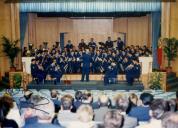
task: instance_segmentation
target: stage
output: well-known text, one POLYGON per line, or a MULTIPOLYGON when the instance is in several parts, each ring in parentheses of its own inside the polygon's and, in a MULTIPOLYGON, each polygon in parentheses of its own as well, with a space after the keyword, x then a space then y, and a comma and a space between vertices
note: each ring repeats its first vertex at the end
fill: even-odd
POLYGON ((71 81, 71 84, 65 84, 64 81, 61 81, 61 83, 56 85, 51 81, 46 81, 45 84, 39 84, 37 85, 35 81, 30 82, 28 86, 26 87, 29 89, 38 89, 36 90, 45 89, 53 89, 70 90, 140 90, 140 91, 144 90, 144 88, 143 83, 139 82, 133 82, 135 83, 131 86, 130 86, 124 81, 120 81, 116 83, 118 84, 112 84, 105 86, 104 85, 103 81, 94 81, 94 80, 87 82, 82 82, 78 80, 73 80, 75 81, 71 81))

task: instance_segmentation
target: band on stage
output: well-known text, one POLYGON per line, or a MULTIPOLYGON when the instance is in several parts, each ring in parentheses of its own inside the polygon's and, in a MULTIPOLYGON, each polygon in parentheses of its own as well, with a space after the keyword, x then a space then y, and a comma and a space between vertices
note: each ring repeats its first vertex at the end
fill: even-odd
POLYGON ((85 81, 83 80, 89 81, 89 73, 96 74, 104 74, 104 84, 106 85, 111 83, 115 83, 117 80, 117 74, 126 74, 126 79, 129 85, 133 84, 135 78, 139 78, 141 73, 141 67, 138 58, 142 56, 151 56, 151 51, 148 47, 144 46, 126 46, 119 36, 116 41, 112 41, 110 36, 105 43, 100 41, 97 45, 92 37, 88 44, 84 42, 82 38, 77 50, 69 39, 63 51, 59 46, 59 42, 50 49, 47 47, 47 43, 44 43, 44 46, 40 45, 39 49, 34 49, 33 46, 29 46, 28 50, 24 47, 23 56, 34 56, 36 59, 32 59, 31 66, 31 72, 32 76, 38 83, 45 82, 47 75, 50 75, 54 80, 54 84, 60 83, 60 79, 62 78, 63 74, 72 74, 81 73, 82 75, 81 81, 85 81), (118 43, 116 48, 112 47, 114 42, 118 43))

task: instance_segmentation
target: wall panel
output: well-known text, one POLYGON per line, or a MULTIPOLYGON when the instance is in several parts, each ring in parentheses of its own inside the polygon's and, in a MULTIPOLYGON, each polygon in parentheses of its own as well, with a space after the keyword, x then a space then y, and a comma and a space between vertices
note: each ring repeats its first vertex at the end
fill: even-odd
POLYGON ((29 16, 29 30, 27 29, 28 34, 25 35, 27 35, 25 41, 29 40, 33 42, 35 46, 39 46, 42 42, 47 41, 49 42, 51 47, 54 42, 59 41, 59 36, 60 32, 65 32, 65 43, 70 39, 76 47, 82 38, 87 42, 89 42, 91 37, 94 37, 95 41, 98 42, 105 42, 108 36, 112 36, 112 40, 116 40, 119 34, 119 32, 124 33, 126 33, 127 38, 126 40, 128 45, 134 44, 135 45, 140 45, 151 44, 150 41, 151 41, 150 36, 151 38, 150 30, 151 26, 149 25, 151 20, 149 16, 139 17, 120 18, 110 19, 109 18, 103 19, 91 19, 61 18, 56 18, 38 17, 33 15, 35 14, 30 14, 29 16), (31 39, 26 39, 29 38, 31 39))

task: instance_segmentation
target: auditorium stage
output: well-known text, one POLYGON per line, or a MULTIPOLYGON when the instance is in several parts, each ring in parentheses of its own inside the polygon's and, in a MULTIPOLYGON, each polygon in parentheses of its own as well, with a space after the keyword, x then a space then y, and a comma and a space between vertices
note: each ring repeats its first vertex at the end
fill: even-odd
POLYGON ((44 84, 38 84, 37 86, 36 82, 33 81, 29 83, 30 84, 26 87, 29 89, 36 89, 38 90, 43 89, 53 89, 70 90, 138 90, 142 91, 144 88, 143 83, 139 82, 133 82, 135 83, 131 86, 130 86, 124 81, 120 81, 116 83, 118 84, 112 84, 105 86, 104 85, 103 81, 95 81, 83 82, 76 80, 72 81, 71 80, 71 84, 65 84, 62 80, 60 84, 54 85, 53 82, 49 81, 48 81, 44 84))

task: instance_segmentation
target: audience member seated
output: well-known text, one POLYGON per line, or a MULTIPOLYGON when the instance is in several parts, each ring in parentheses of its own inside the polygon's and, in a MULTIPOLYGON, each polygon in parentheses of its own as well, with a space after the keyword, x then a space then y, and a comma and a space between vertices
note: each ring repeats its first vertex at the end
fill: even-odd
POLYGON ((13 103, 13 99, 9 96, 4 96, 0 98, 0 127, 5 128, 18 128, 18 124, 13 120, 11 119, 7 119, 7 116, 10 110, 11 109, 12 109, 14 104, 13 103))
POLYGON ((89 105, 82 105, 78 108, 77 113, 77 121, 72 122, 74 121, 72 121, 70 122, 68 127, 66 128, 95 128, 95 124, 93 120, 92 122, 94 114, 93 111, 92 107, 89 105))
POLYGON ((164 115, 162 119, 162 128, 178 128, 178 113, 169 112, 165 114, 164 115))
MULTIPOLYGON (((33 115, 30 117, 34 117, 37 116, 38 118, 38 122, 41 123, 51 123, 53 118, 55 114, 54 112, 55 110, 54 111, 54 106, 51 100, 48 99, 35 94, 36 95, 32 95, 30 99, 31 104, 33 104, 33 107, 29 108, 27 108, 23 111, 22 116, 24 116, 25 119, 25 114, 29 112, 27 111, 32 111, 33 115)), ((25 123, 25 125, 31 125, 26 123, 25 123)))
POLYGON ((131 117, 129 117, 126 113, 126 112, 129 107, 129 101, 124 95, 122 96, 118 96, 120 97, 116 98, 116 107, 118 111, 119 111, 122 116, 123 114, 124 122, 122 128, 134 128, 138 125, 137 118, 131 117))
POLYGON ((82 100, 82 104, 86 104, 90 105, 93 109, 95 109, 99 108, 99 106, 97 102, 93 102, 93 98, 92 94, 88 91, 87 91, 83 93, 82 100))
POLYGON ((103 125, 99 125, 98 128, 122 128, 123 122, 124 121, 123 117, 118 110, 110 110, 112 111, 108 111, 105 115, 104 117, 104 121, 103 125))
POLYGON ((168 107, 167 102, 162 99, 156 99, 155 101, 154 99, 150 106, 151 109, 150 114, 151 118, 148 124, 138 126, 138 128, 150 128, 154 127, 157 128, 162 128, 161 125, 161 119, 166 111, 168 110, 168 107))
POLYGON ((48 122, 43 122, 39 121, 41 117, 44 117, 45 119, 46 114, 47 113, 43 112, 39 115, 37 115, 35 114, 33 109, 29 108, 27 108, 24 114, 25 124, 26 125, 22 128, 62 128, 58 125, 55 125, 49 122, 47 123, 48 122))
POLYGON ((24 97, 22 97, 18 100, 20 101, 18 105, 21 110, 24 108, 32 107, 32 105, 30 99, 33 94, 33 92, 32 92, 28 90, 24 92, 24 97))
POLYGON ((76 109, 78 109, 82 103, 82 99, 83 93, 81 91, 77 91, 75 94, 75 100, 73 104, 76 109))
POLYGON ((72 107, 73 97, 70 95, 64 95, 61 99, 61 109, 58 114, 58 120, 59 124, 60 124, 65 127, 68 127, 69 122, 72 121, 77 121, 77 117, 76 113, 71 112, 72 107))
POLYGON ((138 121, 149 121, 150 119, 149 110, 150 112, 150 105, 153 100, 153 95, 148 93, 142 93, 140 96, 141 102, 142 100, 142 105, 140 106, 133 107, 128 114, 129 116, 134 117, 138 119, 138 121))
POLYGON ((61 108, 61 103, 59 98, 59 94, 57 90, 51 90, 51 99, 54 104, 55 109, 55 113, 58 113, 61 108))
POLYGON ((110 109, 109 106, 110 108, 111 104, 108 96, 103 94, 104 95, 100 95, 98 99, 99 108, 94 110, 95 116, 94 115, 94 120, 100 122, 103 120, 104 116, 110 109))

